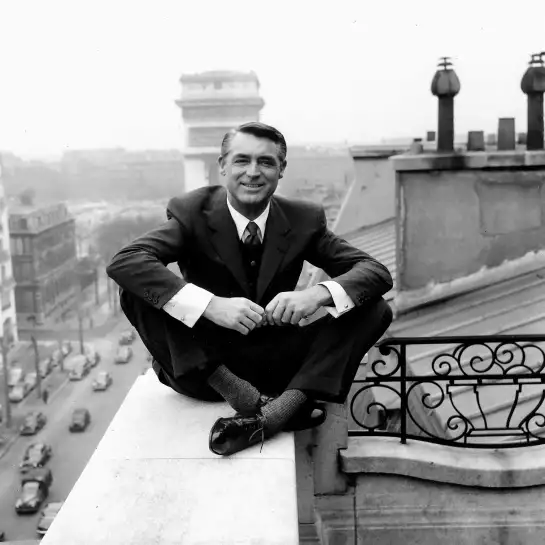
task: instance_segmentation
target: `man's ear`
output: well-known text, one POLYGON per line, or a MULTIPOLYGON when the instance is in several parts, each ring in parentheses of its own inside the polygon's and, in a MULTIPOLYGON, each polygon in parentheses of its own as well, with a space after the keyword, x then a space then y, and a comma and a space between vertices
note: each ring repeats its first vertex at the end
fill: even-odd
POLYGON ((280 168, 279 178, 282 178, 286 167, 287 166, 287 162, 288 161, 284 160, 281 165, 280 168))
POLYGON ((220 169, 221 174, 224 175, 225 175, 224 165, 225 163, 223 156, 219 155, 221 156, 218 156, 217 162, 220 169))

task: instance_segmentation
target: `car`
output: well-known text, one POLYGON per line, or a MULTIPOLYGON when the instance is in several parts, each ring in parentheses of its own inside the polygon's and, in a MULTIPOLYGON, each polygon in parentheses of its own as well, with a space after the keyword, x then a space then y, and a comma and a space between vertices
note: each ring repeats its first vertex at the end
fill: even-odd
POLYGON ((63 501, 58 501, 56 502, 51 502, 45 505, 44 509, 42 510, 40 518, 37 525, 37 533, 42 536, 46 533, 55 517, 58 513, 62 507, 64 503, 63 501))
POLYGON ((81 354, 72 355, 66 359, 65 364, 65 370, 69 370, 68 377, 71 380, 80 380, 84 377, 90 372, 91 366, 86 356, 81 354))
POLYGON ((33 471, 22 478, 22 488, 20 496, 16 501, 15 505, 15 509, 18 514, 29 513, 33 513, 37 512, 42 504, 48 496, 50 487, 53 479, 52 474, 50 470, 44 470, 40 471, 33 471))
POLYGON ((25 374, 24 370, 19 367, 14 367, 9 369, 8 376, 8 387, 11 388, 19 384, 24 380, 25 374))
POLYGON ((105 391, 113 382, 111 374, 107 371, 99 371, 96 375, 92 383, 93 391, 105 391))
POLYGON ((133 355, 133 352, 131 347, 127 346, 122 346, 121 348, 120 346, 115 357, 115 363, 128 363, 131 359, 133 355))
POLYGON ((28 394, 30 390, 30 386, 26 383, 22 382, 24 383, 19 383, 12 387, 9 391, 8 395, 8 399, 12 402, 16 403, 22 401, 28 394))
POLYGON ((52 448, 45 443, 37 442, 38 443, 33 443, 28 446, 23 457, 23 459, 19 465, 20 471, 22 473, 26 473, 31 469, 44 467, 47 462, 49 461, 52 456, 52 448))
POLYGON ((71 341, 70 340, 66 340, 61 342, 61 349, 62 353, 65 357, 69 355, 71 353, 73 349, 73 345, 71 341))
POLYGON ((101 358, 100 355, 93 345, 89 343, 85 343, 84 348, 84 353, 87 358, 89 363, 91 367, 95 367, 99 363, 101 358))
POLYGON ((30 372, 28 373, 27 373, 24 379, 23 383, 26 384, 29 392, 33 390, 36 386, 37 382, 37 373, 35 372, 30 372))
POLYGON ((76 408, 73 412, 70 425, 69 426, 69 431, 74 432, 78 432, 83 431, 87 428, 91 421, 91 416, 89 410, 85 408, 76 408))
POLYGON ((5 540, 5 532, 1 530, 0 531, 0 542, 4 542, 5 540))
POLYGON ((40 361, 38 366, 39 370, 40 376, 42 379, 46 377, 51 373, 53 366, 52 358, 48 357, 40 361))
POLYGON ((46 425, 47 421, 47 417, 43 412, 39 411, 31 411, 25 415, 25 418, 20 428, 20 435, 34 435, 46 425))
POLYGON ((119 339, 119 345, 130 345, 136 338, 136 331, 133 329, 128 329, 130 330, 123 331, 120 336, 119 339))

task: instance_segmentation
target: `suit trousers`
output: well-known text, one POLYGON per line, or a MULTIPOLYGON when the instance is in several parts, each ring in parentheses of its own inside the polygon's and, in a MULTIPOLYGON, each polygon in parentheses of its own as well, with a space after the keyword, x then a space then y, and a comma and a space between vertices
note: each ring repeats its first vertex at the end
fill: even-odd
POLYGON ((160 381, 181 394, 208 401, 223 400, 207 383, 208 377, 222 363, 239 377, 250 382, 262 393, 276 395, 287 389, 300 389, 311 398, 328 402, 344 403, 361 361, 370 348, 382 337, 392 321, 392 312, 388 304, 381 298, 356 307, 337 318, 327 315, 306 326, 265 326, 256 328, 247 335, 220 327, 205 318, 199 319, 192 329, 164 312, 126 291, 122 291, 121 306, 125 314, 140 336, 153 358, 153 367, 160 381), (185 363, 182 373, 176 361, 177 353, 183 352, 181 344, 186 338, 189 330, 193 342, 202 349, 193 366, 185 363))

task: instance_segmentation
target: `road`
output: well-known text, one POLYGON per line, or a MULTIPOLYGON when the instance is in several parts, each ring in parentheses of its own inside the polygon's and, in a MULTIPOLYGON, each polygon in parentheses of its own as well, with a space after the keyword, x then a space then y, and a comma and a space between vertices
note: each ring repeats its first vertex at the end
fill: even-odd
POLYGON ((68 382, 53 398, 49 404, 41 407, 48 417, 47 425, 35 436, 19 437, 16 442, 0 461, 0 530, 4 531, 8 540, 37 539, 36 528, 40 513, 33 515, 16 515, 14 507, 20 488, 18 465, 28 444, 40 440, 52 445, 53 456, 48 465, 52 470, 54 479, 48 501, 65 500, 98 444, 112 419, 135 380, 148 364, 146 360, 146 351, 139 338, 133 344, 134 356, 128 364, 113 364, 113 356, 117 349, 117 342, 120 332, 127 327, 127 322, 120 318, 119 324, 106 335, 99 338, 89 338, 85 340, 93 343, 101 355, 101 362, 91 373, 81 381, 68 382), (85 407, 89 409, 92 419, 91 424, 84 433, 70 433, 68 427, 72 412, 75 407, 85 407), (91 386, 92 378, 99 369, 109 370, 113 377, 113 383, 106 392, 93 392, 91 386))

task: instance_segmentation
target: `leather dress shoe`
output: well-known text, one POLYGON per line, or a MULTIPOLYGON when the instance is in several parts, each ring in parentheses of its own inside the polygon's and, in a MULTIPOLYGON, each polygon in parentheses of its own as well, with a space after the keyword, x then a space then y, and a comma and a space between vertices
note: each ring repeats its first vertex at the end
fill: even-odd
POLYGON ((259 414, 250 416, 236 415, 232 417, 224 418, 219 418, 214 424, 211 429, 209 437, 209 448, 213 453, 224 456, 233 454, 260 442, 263 444, 265 438, 269 436, 265 429, 263 416, 259 414))

